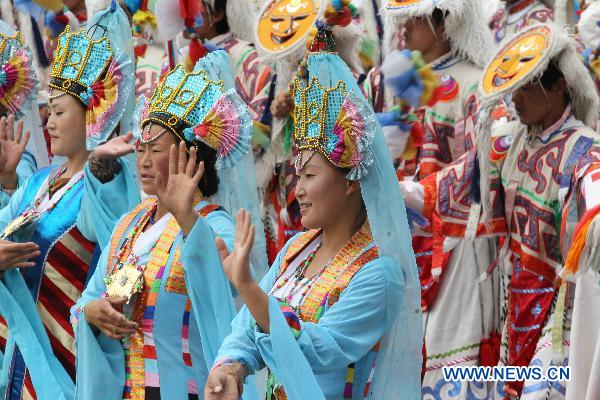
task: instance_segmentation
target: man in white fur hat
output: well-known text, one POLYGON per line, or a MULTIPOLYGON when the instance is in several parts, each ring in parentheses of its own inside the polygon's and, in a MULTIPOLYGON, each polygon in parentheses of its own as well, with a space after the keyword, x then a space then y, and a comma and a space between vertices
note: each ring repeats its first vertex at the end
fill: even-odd
MULTIPOLYGON (((479 102, 476 86, 483 68, 494 50, 494 43, 485 22, 482 2, 475 0, 408 1, 390 0, 385 3, 384 49, 390 56, 385 58, 383 66, 384 89, 387 107, 394 88, 386 83, 399 68, 388 64, 391 57, 390 44, 395 44, 399 27, 404 27, 403 42, 407 49, 420 51, 425 61, 437 76, 439 83, 432 100, 417 111, 424 131, 423 143, 415 157, 408 156, 401 148, 392 151, 403 159, 401 167, 404 180, 412 183, 433 174, 462 156, 476 142, 475 123, 479 102)), ((436 230, 433 236, 416 233, 412 240, 420 271, 425 338, 424 348, 425 360, 422 393, 425 398, 439 396, 450 391, 459 399, 486 399, 489 393, 485 382, 446 381, 443 375, 443 367, 449 365, 470 366, 487 365, 499 346, 489 346, 491 335, 499 330, 500 320, 500 280, 497 273, 485 282, 477 285, 476 280, 492 260, 495 242, 486 238, 467 241, 445 239, 444 232, 436 230)), ((392 144, 400 133, 385 129, 388 144, 392 144)))
MULTIPOLYGON (((569 365, 571 369, 571 378, 566 391, 566 400, 592 400, 597 398, 600 390, 600 317, 596 311, 600 300, 600 254, 597 250, 600 246, 600 206, 592 207, 600 198, 600 170, 593 171, 597 166, 591 165, 592 170, 583 180, 583 195, 587 204, 591 206, 579 223, 566 263, 570 274, 568 278, 577 282, 573 307, 573 314, 571 336, 571 351, 569 357, 569 365)), ((600 79, 597 50, 600 46, 600 0, 587 0, 577 26, 580 37, 590 52, 586 53, 589 69, 594 72, 596 82, 600 79)))
MULTIPOLYGON (((589 197, 586 181, 594 179, 600 167, 600 135, 589 127, 596 122, 600 102, 592 80, 577 56, 575 42, 558 27, 551 25, 533 25, 504 41, 486 68, 479 87, 483 94, 481 106, 477 146, 454 164, 420 182, 420 190, 405 190, 407 205, 422 210, 426 219, 439 216, 443 231, 452 236, 504 236, 498 259, 508 261, 511 278, 508 286, 507 317, 504 327, 500 365, 541 368, 543 374, 551 367, 567 367, 570 358, 571 320, 573 308, 573 285, 564 279, 577 269, 579 263, 568 260, 581 243, 575 228, 586 212, 597 208, 600 196, 589 197), (515 121, 493 125, 495 107, 503 102, 507 95, 512 95, 515 121)), ((497 382, 492 395, 497 399, 562 399, 570 386, 563 375, 556 380, 537 380, 497 382)), ((487 276, 498 264, 493 262, 482 277, 487 276)), ((581 258, 590 262, 590 257, 581 258)))

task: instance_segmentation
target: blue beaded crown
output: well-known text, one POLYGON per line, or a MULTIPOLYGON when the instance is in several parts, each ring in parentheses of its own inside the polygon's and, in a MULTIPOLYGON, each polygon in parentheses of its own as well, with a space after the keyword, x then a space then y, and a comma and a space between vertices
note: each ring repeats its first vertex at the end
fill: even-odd
MULTIPOLYGON (((294 141, 299 151, 308 150, 317 151, 331 162, 336 167, 349 170, 348 179, 357 180, 364 176, 373 159, 368 148, 373 139, 373 129, 374 113, 357 94, 346 89, 345 81, 331 82, 327 76, 318 76, 314 75, 309 78, 308 86, 296 76, 292 90, 292 96, 294 100, 293 120, 294 124, 294 141)), ((311 53, 308 58, 309 65, 319 61, 323 57, 322 53, 311 53)), ((297 168, 303 168, 298 163, 297 168)))
MULTIPOLYGON (((229 57, 225 51, 219 50, 209 54, 198 62, 193 72, 188 73, 183 65, 177 65, 158 86, 142 114, 141 128, 148 126, 149 121, 163 126, 177 137, 192 146, 198 147, 201 142, 216 150, 218 154, 216 165, 217 169, 233 167, 251 150, 252 120, 248 108, 233 87, 226 89, 226 81, 219 78, 233 82, 229 65, 229 57)), ((142 132, 140 138, 142 142, 150 142, 158 137, 149 137, 149 130, 142 132)))
POLYGON ((59 36, 57 51, 51 70, 51 78, 49 85, 52 98, 57 97, 52 94, 53 89, 69 94, 80 100, 86 108, 86 146, 90 151, 108 139, 127 112, 135 80, 134 64, 127 51, 131 45, 131 31, 125 12, 113 1, 111 6, 93 17, 87 30, 71 33, 69 27, 59 36), (98 32, 101 32, 100 38, 95 39, 98 32))
POLYGON ((72 35, 68 26, 59 37, 56 54, 51 70, 51 76, 50 87, 66 92, 80 99, 87 106, 89 102, 87 94, 92 85, 101 79, 114 55, 109 39, 105 37, 98 40, 91 39, 83 29, 72 35))
POLYGON ((211 81, 202 70, 188 74, 182 65, 177 65, 164 79, 156 89, 150 100, 148 115, 141 125, 151 121, 159 123, 168 129, 182 140, 186 140, 183 135, 184 130, 200 124, 208 112, 217 100, 224 92, 224 81, 211 81))
POLYGON ((8 60, 12 58, 17 51, 25 46, 25 44, 21 32, 16 31, 13 35, 0 34, 0 65, 4 65, 8 60))

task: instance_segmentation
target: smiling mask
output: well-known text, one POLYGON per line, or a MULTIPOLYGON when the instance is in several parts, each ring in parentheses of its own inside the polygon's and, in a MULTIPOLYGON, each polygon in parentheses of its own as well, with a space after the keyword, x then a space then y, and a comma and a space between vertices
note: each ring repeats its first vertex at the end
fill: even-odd
POLYGON ((538 26, 524 31, 523 31, 508 42, 491 62, 485 70, 482 80, 482 90, 486 96, 492 95, 501 92, 509 92, 516 89, 532 79, 541 62, 547 64, 548 58, 548 53, 551 43, 551 32, 548 26, 538 26))
POLYGON ((287 53, 295 50, 300 46, 304 46, 304 42, 310 30, 314 25, 322 10, 321 0, 272 0, 265 5, 261 11, 256 33, 258 46, 263 50, 269 53, 287 53))

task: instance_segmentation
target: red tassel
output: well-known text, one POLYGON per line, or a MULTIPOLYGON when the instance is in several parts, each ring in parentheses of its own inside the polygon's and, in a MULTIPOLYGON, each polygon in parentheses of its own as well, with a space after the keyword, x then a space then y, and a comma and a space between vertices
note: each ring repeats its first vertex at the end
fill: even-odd
POLYGON ((209 52, 203 44, 197 39, 193 39, 190 41, 189 50, 189 55, 192 63, 192 67, 195 65, 198 60, 205 56, 209 52))
POLYGON ((497 365, 499 361, 500 353, 501 339, 501 335, 497 332, 492 332, 489 334, 489 338, 485 338, 481 339, 480 345, 479 360, 479 365, 486 367, 492 367, 497 365))

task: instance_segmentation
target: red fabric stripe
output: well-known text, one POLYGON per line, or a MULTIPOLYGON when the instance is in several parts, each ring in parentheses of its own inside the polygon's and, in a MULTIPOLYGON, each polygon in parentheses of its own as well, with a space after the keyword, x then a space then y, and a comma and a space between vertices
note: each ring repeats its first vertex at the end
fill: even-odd
POLYGON ((53 353, 59 361, 63 366, 73 381, 75 381, 75 355, 62 345, 60 342, 46 327, 46 331, 50 340, 51 345, 53 350, 53 353))
MULTIPOLYGON (((0 352, 4 353, 6 348, 7 338, 7 337, 0 336, 0 352)), ((0 328, 5 329, 7 329, 7 325, 5 320, 0 316, 0 328)))
POLYGON ((155 360, 157 359, 156 354, 156 350, 154 346, 144 345, 144 358, 149 359, 155 360))
POLYGON ((184 364, 189 367, 192 367, 192 362, 190 353, 183 353, 183 356, 184 364))
POLYGON ((95 248, 95 244, 86 239, 76 227, 72 229, 69 233, 72 237, 90 253, 93 253, 95 248))
POLYGON ((45 276, 44 275, 40 289, 40 296, 43 294, 58 310, 60 316, 68 320, 69 320, 70 316, 70 308, 74 306, 75 302, 64 293, 52 280, 45 276))
POLYGON ((73 253, 63 244, 58 242, 50 252, 46 261, 51 264, 60 274, 64 276, 78 288, 78 290, 83 291, 85 282, 89 268, 89 267, 86 263, 73 253))
POLYGON ((40 290, 39 301, 46 309, 51 316, 70 336, 74 336, 71 324, 70 323, 70 309, 75 303, 71 301, 65 304, 65 300, 69 300, 53 283, 46 279, 45 283, 40 290))
POLYGON ((33 387, 32 381, 28 371, 27 370, 25 375, 24 382, 24 389, 33 399, 37 399, 37 396, 33 387))

